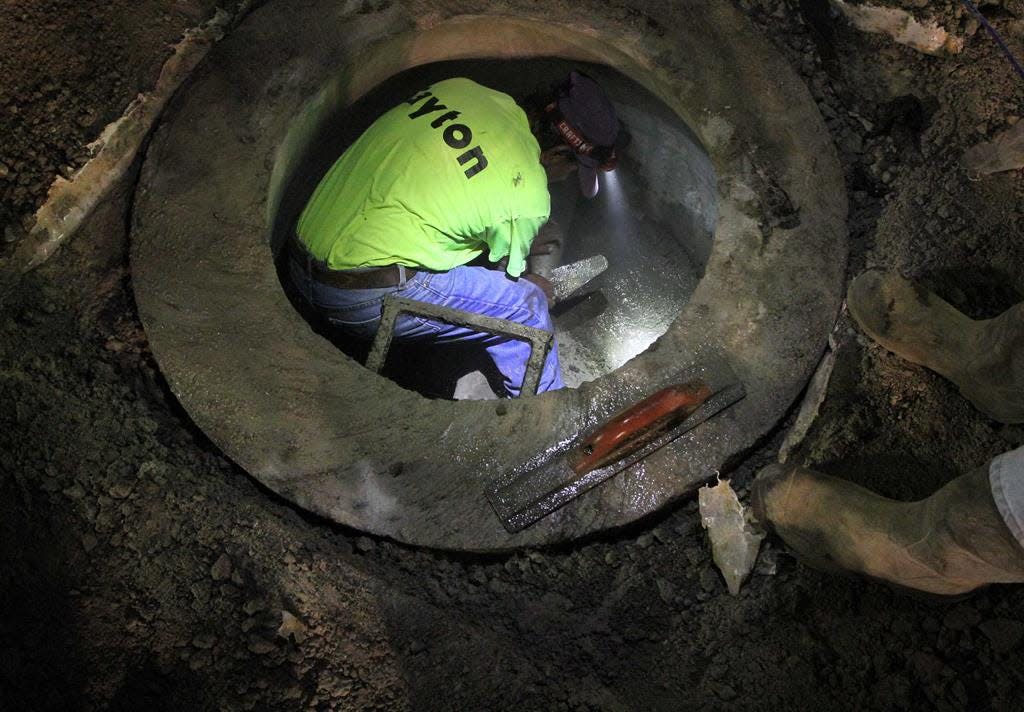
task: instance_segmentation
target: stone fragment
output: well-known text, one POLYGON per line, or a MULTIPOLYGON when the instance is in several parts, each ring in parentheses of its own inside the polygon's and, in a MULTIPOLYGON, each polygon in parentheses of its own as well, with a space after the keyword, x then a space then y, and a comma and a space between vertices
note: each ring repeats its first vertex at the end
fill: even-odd
POLYGON ((974 607, 967 604, 954 607, 947 612, 943 620, 943 626, 948 629, 956 631, 963 631, 978 625, 981 620, 981 615, 974 607))
POLYGON ((281 610, 281 623, 276 633, 281 637, 287 639, 291 636, 296 643, 301 643, 306 637, 307 626, 301 620, 291 613, 285 610, 281 610))
POLYGON ((979 629, 990 641, 993 651, 999 653, 1005 653, 1015 649, 1024 637, 1024 623, 1009 619, 999 618, 984 621, 979 625, 979 629))
POLYGON ((265 655, 277 649, 276 644, 270 641, 265 640, 261 638, 252 638, 247 647, 250 652, 257 655, 265 655))
POLYGON ((216 642, 216 636, 210 633, 201 633, 194 637, 191 642, 192 646, 199 649, 209 649, 213 647, 216 642))
POLYGON ((86 495, 85 491, 81 484, 77 482, 62 491, 64 495, 73 500, 80 500, 86 495))
POLYGON ((652 534, 648 533, 644 533, 637 538, 636 543, 637 546, 642 549, 645 549, 651 546, 654 542, 654 538, 652 534))
POLYGON ((831 0, 853 26, 864 32, 887 35, 899 43, 921 52, 932 55, 953 55, 962 52, 964 43, 963 39, 952 34, 932 20, 921 22, 905 10, 862 3, 855 4, 844 0, 831 0))
POLYGON ((200 582, 193 584, 190 588, 190 590, 196 603, 199 608, 205 607, 210 599, 211 593, 209 584, 205 582, 200 582))
POLYGON ((706 568, 701 571, 699 579, 700 585, 704 592, 712 592, 716 587, 718 583, 718 578, 712 568, 706 568))
POLYGON ((745 509, 739 501, 728 480, 721 480, 715 487, 705 486, 698 491, 698 498, 703 526, 707 529, 711 544, 713 560, 720 570, 732 595, 738 595, 741 585, 753 568, 764 533, 756 532, 748 522, 745 509))
POLYGON ((205 668, 212 662, 212 655, 209 650, 199 650, 189 658, 189 666, 190 670, 195 671, 205 668))
POLYGON ((710 686, 721 700, 728 702, 735 699, 737 697, 737 693, 735 689, 727 684, 717 683, 710 686))
POLYGON ((825 398, 836 361, 836 352, 830 348, 822 358, 809 385, 795 421, 785 438, 780 450, 778 457, 780 463, 785 463, 791 454, 800 446, 819 414, 820 408, 825 398))
POLYGON ((266 607, 264 603, 258 599, 250 599, 244 604, 243 609, 247 616, 251 616, 258 612, 265 610, 266 607))
POLYGON ((132 488, 129 483, 119 482, 112 485, 108 490, 108 494, 115 499, 125 499, 130 495, 132 488))
POLYGON ((671 604, 675 597, 675 589, 671 582, 663 578, 658 578, 655 581, 659 596, 665 604, 671 604))
POLYGON ((969 173, 976 175, 988 175, 999 172, 1019 169, 1024 166, 1024 122, 1017 121, 1011 127, 1000 132, 990 141, 973 146, 964 153, 962 163, 969 173))
POLYGON ((225 581, 230 577, 232 570, 232 564, 231 560, 226 553, 222 553, 211 568, 210 573, 214 581, 225 581))

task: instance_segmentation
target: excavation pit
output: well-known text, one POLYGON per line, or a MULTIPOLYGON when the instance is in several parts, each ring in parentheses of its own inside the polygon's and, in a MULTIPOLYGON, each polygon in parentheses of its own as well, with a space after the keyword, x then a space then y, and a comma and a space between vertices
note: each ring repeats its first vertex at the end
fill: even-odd
MULTIPOLYGON (((195 421, 224 452, 280 495, 339 523, 413 544, 459 550, 492 551, 564 541, 634 521, 679 498, 736 460, 774 425, 802 390, 825 346, 839 302, 846 255, 843 181, 822 121, 803 84, 728 4, 693 3, 679 9, 688 22, 661 21, 624 31, 623 19, 596 2, 584 9, 551 2, 505 4, 500 14, 468 14, 457 1, 421 10, 405 4, 368 12, 301 3, 263 5, 218 47, 168 114, 148 153, 137 193, 132 242, 133 285, 152 348, 172 390, 195 421), (320 150, 328 120, 407 70, 434 71, 448 62, 584 64, 642 87, 693 133, 693 144, 706 150, 708 169, 687 180, 713 187, 694 223, 706 225, 703 256, 692 261, 693 286, 677 285, 670 295, 682 295, 669 323, 651 345, 639 344, 579 380, 578 387, 511 401, 430 399, 369 372, 312 329, 288 302, 274 266, 274 249, 301 199, 301 174, 315 181, 323 172, 306 171, 311 154, 331 162, 338 153, 320 150), (747 399, 519 534, 509 536, 488 505, 484 491, 519 464, 647 394, 667 374, 687 369, 696 373, 716 359, 725 358, 747 388, 747 399)), ((629 150, 635 161, 693 168, 698 159, 682 160, 662 142, 644 149, 643 136, 629 150)), ((673 205, 687 205, 670 180, 647 187, 664 192, 673 205)), ((690 220, 681 206, 655 218, 659 224, 690 220)), ((663 298, 668 290, 652 282, 651 298, 663 298)))

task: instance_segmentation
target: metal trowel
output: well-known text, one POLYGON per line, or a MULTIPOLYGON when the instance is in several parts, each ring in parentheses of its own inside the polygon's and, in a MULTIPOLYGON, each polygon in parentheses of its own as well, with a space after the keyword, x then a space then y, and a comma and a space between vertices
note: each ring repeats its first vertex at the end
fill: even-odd
POLYGON ((577 441, 572 447, 519 474, 509 483, 492 488, 487 497, 508 532, 516 533, 555 511, 566 503, 616 474, 634 465, 652 453, 743 398, 746 393, 741 383, 732 382, 716 388, 706 380, 697 379, 671 385, 656 392, 615 415, 577 441))

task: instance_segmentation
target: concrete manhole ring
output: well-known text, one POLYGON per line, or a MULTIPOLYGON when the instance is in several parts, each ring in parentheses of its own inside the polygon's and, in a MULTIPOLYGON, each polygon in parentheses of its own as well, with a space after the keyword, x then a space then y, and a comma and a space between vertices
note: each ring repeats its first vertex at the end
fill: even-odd
POLYGON ((483 10, 470 2, 404 3, 369 12, 359 3, 269 2, 253 13, 217 47, 165 119, 147 154, 135 202, 131 260, 135 295, 155 355, 173 391, 199 427, 230 457, 280 495, 339 523, 413 544, 457 550, 492 551, 559 542, 634 521, 691 491, 767 433, 799 394, 822 352, 839 304, 846 257, 844 187, 834 149, 806 88, 729 3, 675 2, 670 11, 607 7, 604 3, 511 2, 483 10), (704 276, 664 337, 624 366, 581 387, 514 401, 431 401, 370 373, 311 330, 287 300, 278 281, 270 246, 271 229, 296 156, 329 107, 349 105, 384 80, 409 67, 451 59, 556 57, 610 66, 657 96, 686 122, 706 148, 718 178, 718 222, 704 276), (729 411, 648 458, 642 468, 619 475, 518 535, 508 535, 485 499, 485 488, 507 468, 632 401, 674 369, 701 365, 711 353, 725 353, 749 395, 729 411))

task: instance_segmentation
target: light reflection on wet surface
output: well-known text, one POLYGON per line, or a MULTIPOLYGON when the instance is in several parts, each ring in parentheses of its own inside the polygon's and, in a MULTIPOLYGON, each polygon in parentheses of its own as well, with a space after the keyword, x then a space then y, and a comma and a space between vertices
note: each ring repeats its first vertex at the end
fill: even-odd
MULTIPOLYGON (((632 208, 644 204, 642 181, 623 168, 615 172, 621 192, 605 190, 593 201, 578 200, 571 224, 567 226, 562 262, 567 263, 596 254, 605 254, 610 268, 591 285, 600 291, 607 303, 602 312, 589 318, 576 319, 572 309, 556 315, 555 320, 564 378, 568 387, 574 387, 616 369, 641 352, 666 331, 696 287, 702 266, 695 264, 676 236, 647 216, 643 210, 632 208)), ((607 188, 607 178, 602 176, 603 185, 607 188)))

